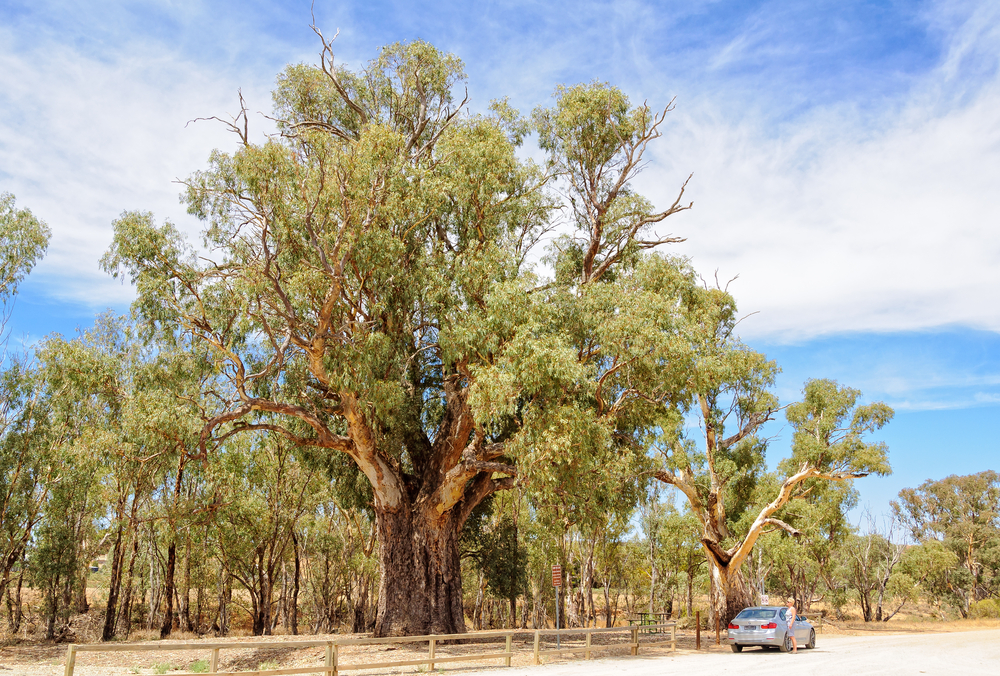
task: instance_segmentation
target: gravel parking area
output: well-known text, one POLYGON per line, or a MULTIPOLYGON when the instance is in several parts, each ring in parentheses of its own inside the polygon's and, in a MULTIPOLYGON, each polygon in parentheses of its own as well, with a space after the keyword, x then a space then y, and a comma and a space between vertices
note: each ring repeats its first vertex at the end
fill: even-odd
POLYGON ((741 676, 795 672, 812 676, 837 676, 875 674, 882 676, 907 676, 923 674, 953 674, 957 675, 1000 674, 1000 630, 965 632, 870 636, 820 636, 816 650, 801 650, 795 655, 749 648, 740 654, 718 650, 700 653, 687 652, 665 657, 623 658, 585 662, 564 662, 536 667, 497 671, 505 676, 597 676, 612 673, 623 676, 660 676, 664 674, 701 674, 741 676))

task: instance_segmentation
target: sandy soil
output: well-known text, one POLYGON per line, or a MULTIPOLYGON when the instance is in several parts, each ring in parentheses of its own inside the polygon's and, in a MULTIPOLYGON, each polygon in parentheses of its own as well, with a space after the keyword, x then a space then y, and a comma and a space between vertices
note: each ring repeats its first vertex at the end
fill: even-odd
MULTIPOLYGON (((495 666, 499 660, 477 664, 438 664, 437 671, 451 673, 494 673, 498 676, 595 676, 612 673, 630 676, 706 673, 717 675, 769 674, 792 663, 797 673, 821 676, 842 676, 849 674, 910 675, 925 674, 981 674, 1000 673, 1000 629, 974 631, 868 635, 820 634, 817 649, 793 655, 752 649, 734 655, 726 646, 715 646, 707 635, 701 651, 694 651, 694 636, 686 632, 679 636, 679 651, 671 654, 666 648, 642 649, 639 657, 629 657, 624 646, 614 649, 619 654, 590 661, 548 658, 543 666, 530 666, 531 641, 516 640, 512 669, 495 666)), ((75 676, 123 676, 127 674, 153 674, 153 664, 166 663, 175 669, 183 669, 202 656, 199 652, 171 652, 167 643, 163 653, 79 653, 75 676)), ((0 676, 62 676, 66 646, 14 646, 0 649, 0 676)), ((264 661, 284 667, 321 665, 323 649, 297 649, 288 644, 279 650, 226 650, 220 667, 226 671, 257 669, 264 661)), ((426 644, 409 647, 364 646, 341 649, 341 664, 413 659, 426 655, 426 644)), ((502 651, 502 643, 490 645, 439 646, 437 655, 502 651)), ((403 667, 346 673, 367 675, 427 672, 426 667, 403 667)))

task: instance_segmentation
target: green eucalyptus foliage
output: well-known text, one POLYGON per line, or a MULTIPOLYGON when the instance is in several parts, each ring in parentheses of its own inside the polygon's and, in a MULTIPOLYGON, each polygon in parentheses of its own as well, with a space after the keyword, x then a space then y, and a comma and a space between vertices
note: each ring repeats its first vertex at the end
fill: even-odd
POLYGON ((622 90, 604 83, 594 82, 570 87, 559 86, 554 94, 555 104, 552 108, 537 107, 532 116, 540 147, 548 154, 549 166, 564 186, 572 213, 573 235, 564 235, 556 240, 550 259, 556 272, 557 282, 568 283, 612 279, 618 275, 617 264, 633 267, 641 251, 680 239, 659 237, 652 227, 668 216, 687 207, 680 207, 680 196, 670 209, 658 213, 649 200, 635 192, 630 181, 641 171, 643 154, 648 143, 660 136, 659 128, 671 106, 657 114, 647 105, 632 107, 622 90))
POLYGON ((464 558, 471 560, 476 568, 484 577, 488 594, 495 599, 509 599, 521 596, 527 588, 528 552, 526 546, 519 541, 517 523, 512 515, 502 513, 502 509, 495 509, 495 500, 487 499, 474 510, 463 530, 461 544, 464 558))
POLYGON ((66 445, 91 463, 92 495, 88 498, 100 512, 91 516, 91 525, 99 524, 104 538, 84 538, 92 548, 99 543, 105 549, 81 552, 81 567, 98 554, 109 553, 109 598, 103 636, 105 641, 115 636, 127 555, 139 535, 141 513, 158 493, 164 502, 155 522, 163 524, 163 539, 170 543, 193 521, 199 505, 175 498, 178 466, 183 468, 196 449, 203 411, 210 410, 211 397, 202 394, 210 377, 204 357, 180 341, 150 343, 142 340, 135 321, 109 314, 99 316, 93 327, 71 341, 54 334, 40 344, 37 355, 54 426, 59 430, 66 445))
POLYGON ((325 486, 315 470, 296 460, 293 447, 279 438, 255 435, 240 437, 225 449, 212 455, 205 476, 213 487, 214 545, 225 567, 244 590, 251 603, 252 628, 254 635, 271 634, 275 594, 280 585, 282 567, 295 543, 294 538, 300 519, 317 511, 319 501, 325 494, 325 486))
POLYGON ((787 407, 786 416, 794 430, 792 456, 781 465, 791 474, 797 466, 805 464, 816 467, 825 472, 886 475, 891 472, 888 460, 888 446, 883 442, 865 442, 863 436, 879 429, 892 419, 893 410, 882 402, 865 405, 857 405, 862 392, 852 388, 840 386, 833 380, 810 380, 805 384, 803 401, 787 407))
MULTIPOLYGON (((856 530, 848 519, 848 514, 858 503, 858 493, 851 481, 837 482, 811 480, 806 483, 803 498, 794 500, 781 510, 780 518, 800 532, 796 538, 786 533, 776 534, 761 539, 757 545, 764 570, 762 570, 765 590, 782 598, 793 597, 802 609, 807 609, 813 600, 822 598, 830 609, 840 618, 849 599, 850 589, 845 559, 840 554, 856 530)), ((776 488, 772 486, 769 491, 772 495, 776 488)))
MULTIPOLYGON (((560 494, 589 495, 580 486, 607 485, 593 512, 609 511, 636 498, 629 479, 644 461, 640 435, 659 424, 664 403, 678 402, 692 359, 690 310, 704 303, 687 262, 658 255, 640 255, 637 235, 658 220, 649 205, 631 193, 636 147, 655 137, 657 121, 646 107, 630 108, 620 91, 602 84, 561 90, 552 111, 537 110, 534 117, 554 172, 571 177, 580 157, 594 155, 582 170, 590 176, 604 165, 615 184, 599 190, 611 214, 595 244, 599 263, 610 274, 601 285, 554 284, 534 292, 537 282, 524 265, 524 255, 547 225, 554 199, 540 189, 546 179, 534 165, 517 160, 515 146, 528 127, 504 102, 495 103, 493 117, 453 116, 455 86, 464 79, 460 61, 421 42, 391 46, 359 72, 292 65, 280 76, 274 98, 283 136, 258 144, 245 141, 235 153, 214 152, 208 168, 190 177, 186 197, 190 211, 206 221, 205 241, 217 255, 214 263, 198 263, 172 225, 157 225, 148 214, 125 214, 116 224, 116 241, 104 260, 105 268, 134 280, 140 292, 136 308, 150 323, 177 323, 215 347, 216 369, 248 396, 296 402, 336 434, 347 432, 335 401, 343 392, 359 399, 372 422, 378 448, 403 470, 420 473, 427 445, 444 413, 446 380, 457 377, 470 391, 469 401, 484 436, 505 443, 504 458, 516 459, 544 502, 567 500, 560 494), (326 340, 321 354, 308 352, 320 336, 326 340), (605 121, 594 127, 583 118, 600 113, 605 121)), ((286 429, 308 438, 310 430, 294 420, 286 429)), ((324 463, 332 475, 346 476, 334 463, 324 463)))
POLYGON ((0 513, 0 594, 5 594, 13 577, 22 572, 23 563, 37 525, 44 517, 52 486, 59 482, 62 472, 62 460, 59 453, 58 432, 52 429, 49 406, 35 365, 26 357, 8 356, 4 369, 0 373, 0 493, 3 497, 3 509, 0 513))
POLYGON ((414 426, 434 428, 434 409, 443 399, 441 372, 488 360, 523 308, 525 288, 514 253, 527 232, 538 226, 548 204, 536 190, 541 178, 536 169, 517 160, 501 119, 472 117, 433 119, 418 130, 408 123, 417 112, 413 98, 419 88, 430 111, 443 114, 453 105, 452 88, 464 78, 459 60, 420 42, 390 46, 359 74, 340 71, 342 83, 364 114, 348 106, 319 68, 292 65, 280 76, 274 102, 287 136, 257 145, 248 143, 232 154, 214 152, 208 169, 190 177, 186 197, 190 211, 206 221, 205 241, 222 256, 217 264, 200 266, 171 224, 156 225, 149 214, 127 213, 116 224, 116 240, 103 263, 110 270, 127 272, 139 289, 138 311, 150 322, 178 323, 217 346, 217 369, 232 376, 234 356, 249 362, 258 353, 263 367, 276 346, 288 335, 293 345, 280 367, 251 382, 252 395, 299 399, 335 430, 343 431, 321 397, 309 391, 319 373, 321 392, 355 392, 374 418, 383 449, 407 465, 414 426), (307 364, 297 349, 320 329, 316 322, 332 289, 338 291, 330 322, 344 338, 328 344, 320 363, 307 364), (269 256, 261 256, 260 237, 268 243, 269 256), (510 289, 506 295, 495 294, 497 286, 510 289))
POLYGON ((964 615, 968 613, 971 603, 1000 593, 1000 475, 992 469, 972 475, 962 476, 953 475, 939 480, 927 480, 920 487, 903 489, 893 505, 894 510, 910 530, 913 537, 925 547, 943 547, 954 554, 960 566, 951 570, 944 566, 928 578, 928 583, 964 615))
POLYGON ((16 295, 18 286, 46 252, 51 232, 48 226, 36 217, 26 208, 16 209, 14 196, 9 193, 0 193, 0 301, 6 302, 16 295))
POLYGON ((69 619, 73 611, 73 600, 86 580, 80 576, 80 571, 88 562, 87 542, 92 541, 96 534, 94 525, 103 504, 99 497, 99 474, 94 458, 79 446, 66 446, 59 449, 58 456, 52 459, 62 464, 58 476, 53 478, 42 519, 34 530, 32 545, 28 552, 29 580, 41 595, 46 639, 56 639, 69 632, 69 619))

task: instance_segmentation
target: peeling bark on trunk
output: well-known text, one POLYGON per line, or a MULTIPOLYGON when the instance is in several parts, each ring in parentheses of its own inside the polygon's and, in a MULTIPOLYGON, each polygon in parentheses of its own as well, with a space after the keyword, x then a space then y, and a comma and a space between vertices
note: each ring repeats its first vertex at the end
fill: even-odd
POLYGON ((718 619, 720 627, 725 628, 735 616, 746 607, 753 605, 753 600, 750 593, 745 584, 741 571, 721 562, 709 555, 710 572, 711 580, 710 599, 714 618, 718 619))

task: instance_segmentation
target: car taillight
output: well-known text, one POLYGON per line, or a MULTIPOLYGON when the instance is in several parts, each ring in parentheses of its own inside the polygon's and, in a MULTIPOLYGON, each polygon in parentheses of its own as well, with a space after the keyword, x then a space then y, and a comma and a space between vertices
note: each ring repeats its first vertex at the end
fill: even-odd
POLYGON ((775 629, 777 628, 777 624, 775 622, 771 622, 766 624, 761 625, 762 630, 763 629, 775 629))
POLYGON ((739 626, 733 623, 731 623, 728 625, 728 629, 737 630, 739 629, 739 626))

